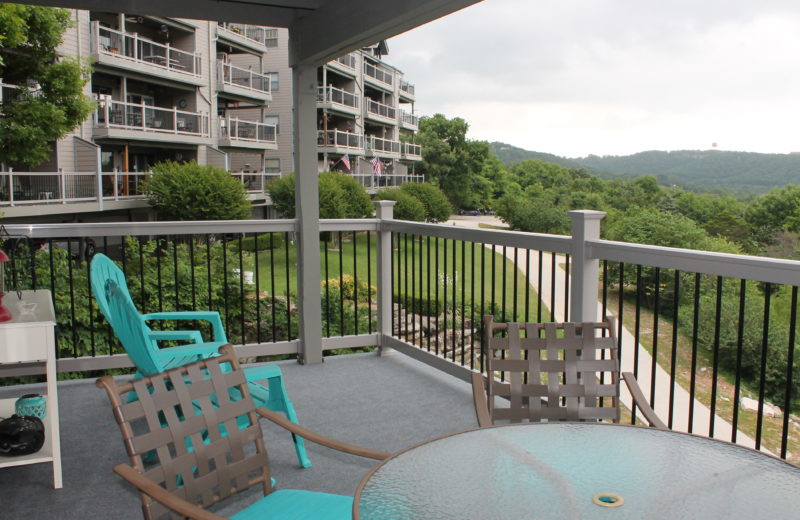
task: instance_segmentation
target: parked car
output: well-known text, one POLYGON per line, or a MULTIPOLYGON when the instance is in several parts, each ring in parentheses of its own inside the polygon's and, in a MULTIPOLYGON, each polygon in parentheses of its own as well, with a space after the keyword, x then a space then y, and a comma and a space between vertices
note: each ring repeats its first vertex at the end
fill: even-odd
POLYGON ((477 216, 481 215, 481 211, 476 209, 471 209, 473 210, 464 210, 462 211, 462 215, 473 216, 477 216))

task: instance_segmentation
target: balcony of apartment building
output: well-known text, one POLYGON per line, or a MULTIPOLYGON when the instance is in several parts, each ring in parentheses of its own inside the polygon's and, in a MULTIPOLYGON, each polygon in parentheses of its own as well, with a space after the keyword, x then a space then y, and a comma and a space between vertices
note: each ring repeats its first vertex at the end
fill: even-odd
POLYGON ((352 117, 360 115, 359 100, 358 95, 330 85, 318 88, 317 103, 317 107, 321 109, 342 113, 352 117))
MULTIPOLYGON (((160 78, 197 86, 202 86, 206 82, 202 77, 201 57, 199 53, 184 49, 178 43, 158 42, 141 34, 133 32, 123 32, 104 25, 99 20, 91 21, 92 51, 97 67, 111 67, 115 69, 122 69, 140 75, 156 76, 160 78)), ((192 41, 192 48, 194 35, 184 35, 180 41, 192 41)))
POLYGON ((375 156, 393 159, 400 159, 401 155, 402 143, 398 141, 371 135, 365 135, 365 145, 368 156, 371 154, 375 156))
POLYGON ((359 133, 344 131, 337 129, 331 129, 327 130, 318 130, 317 144, 318 152, 325 153, 360 155, 364 155, 365 140, 365 136, 359 133))
POLYGON ((95 139, 113 139, 142 140, 190 144, 207 144, 210 136, 209 127, 209 117, 207 113, 185 110, 174 107, 161 107, 143 101, 139 103, 116 101, 107 96, 99 96, 93 120, 93 135, 95 139))
POLYGON ((405 143, 401 143, 401 157, 403 160, 414 161, 421 161, 422 159, 421 146, 417 144, 403 142, 405 143))
POLYGON ((398 110, 391 106, 374 100, 366 96, 364 99, 366 109, 365 114, 366 118, 375 122, 387 125, 395 125, 398 123, 397 114, 398 110))
POLYGON ((227 116, 223 117, 219 117, 219 146, 223 148, 235 147, 236 148, 245 148, 261 150, 276 150, 278 146, 277 143, 277 136, 276 125, 227 116))
POLYGON ((406 102, 415 102, 415 86, 407 81, 401 79, 398 83, 398 93, 401 101, 406 102))
POLYGON ((384 90, 392 91, 395 78, 393 73, 383 69, 366 61, 365 60, 363 70, 365 83, 366 83, 384 90))
POLYGON ((358 69, 358 56, 354 53, 350 53, 339 57, 327 63, 327 67, 332 70, 334 70, 347 76, 353 78, 357 75, 358 69))
POLYGON ((401 128, 407 130, 413 131, 417 131, 419 127, 419 117, 402 109, 397 110, 398 116, 397 121, 401 128))
POLYGON ((272 101, 270 77, 252 70, 239 67, 218 58, 217 63, 217 90, 221 93, 225 94, 234 98, 240 98, 263 103, 272 101))
POLYGON ((268 47, 275 47, 277 42, 277 29, 260 26, 236 23, 227 23, 219 22, 217 26, 217 38, 238 46, 242 46, 253 52, 260 53, 267 52, 268 47))

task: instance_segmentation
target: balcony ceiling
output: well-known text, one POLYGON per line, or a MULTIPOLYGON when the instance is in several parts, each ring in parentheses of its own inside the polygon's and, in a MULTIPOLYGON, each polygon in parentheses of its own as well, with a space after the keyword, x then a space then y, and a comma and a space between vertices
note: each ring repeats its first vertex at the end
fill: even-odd
POLYGON ((16 0, 21 3, 101 11, 114 11, 143 15, 200 19, 289 28, 292 35, 291 61, 293 65, 311 65, 320 64, 355 49, 401 33, 476 3, 481 0, 169 0, 119 0, 110 4, 107 0, 16 0))

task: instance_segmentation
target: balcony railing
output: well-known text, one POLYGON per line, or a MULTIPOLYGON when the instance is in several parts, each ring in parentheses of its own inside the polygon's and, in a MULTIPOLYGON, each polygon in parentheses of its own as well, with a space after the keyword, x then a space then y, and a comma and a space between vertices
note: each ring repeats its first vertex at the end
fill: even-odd
POLYGON ((421 158, 422 154, 421 153, 421 145, 410 143, 402 143, 402 156, 407 157, 421 158))
POLYGON ((317 98, 318 102, 326 102, 351 108, 359 108, 358 98, 355 94, 330 86, 318 88, 318 94, 317 98))
POLYGON ((355 150, 363 150, 364 146, 364 135, 336 130, 330 130, 326 131, 318 131, 318 146, 347 148, 355 150))
MULTIPOLYGON (((95 172, 9 172, 0 172, 0 207, 18 207, 45 204, 99 203, 103 201, 120 201, 144 198, 143 183, 150 172, 103 172, 99 175, 95 172), (98 193, 102 193, 102 198, 98 197, 98 193)), ((266 185, 272 178, 279 177, 280 173, 249 172, 251 173, 231 172, 231 175, 242 180, 249 192, 263 192, 266 185)))
POLYGON ((183 111, 176 108, 156 107, 151 105, 121 102, 107 99, 99 99, 95 122, 97 127, 172 134, 191 135, 205 137, 209 137, 209 119, 206 113, 183 111))
POLYGON ((258 43, 266 46, 268 39, 272 40, 277 38, 276 33, 269 31, 277 31, 274 29, 270 29, 265 27, 245 24, 231 23, 225 23, 219 22, 218 26, 223 29, 231 32, 258 43))
POLYGON ((383 118, 388 119, 395 121, 396 119, 397 110, 391 106, 383 104, 368 98, 364 98, 367 104, 367 112, 383 118))
POLYGON ((415 86, 407 81, 401 80, 400 79, 399 86, 400 91, 407 93, 412 96, 414 96, 415 92, 415 86))
POLYGON ((390 140, 372 136, 366 136, 367 149, 376 152, 380 152, 394 154, 400 154, 401 150, 401 142, 390 140))
POLYGON ((406 183, 418 183, 425 182, 425 176, 412 174, 399 174, 385 173, 381 175, 377 175, 374 173, 358 173, 349 175, 359 181, 366 190, 372 193, 377 192, 382 189, 387 188, 398 187, 406 183))
POLYGON ((364 73, 368 76, 380 82, 390 86, 393 84, 393 77, 392 73, 382 70, 375 66, 368 63, 364 63, 364 73))
POLYGON ((277 134, 275 125, 264 123, 242 120, 235 118, 220 119, 220 133, 221 137, 233 140, 275 144, 277 134))
POLYGON ((351 53, 348 54, 340 57, 339 56, 336 60, 338 63, 346 67, 355 71, 357 64, 357 58, 351 53))
POLYGON ((262 93, 270 93, 271 88, 270 81, 270 77, 247 69, 243 69, 218 59, 218 69, 220 72, 220 76, 222 83, 231 85, 262 93))
POLYGON ((197 76, 201 76, 201 58, 199 53, 192 53, 153 41, 135 34, 121 32, 110 28, 100 26, 97 22, 93 22, 97 53, 119 57, 132 62, 150 65, 175 72, 197 76))
POLYGON ((399 119, 400 123, 416 127, 418 127, 419 123, 419 117, 413 114, 407 112, 403 110, 399 110, 399 119))

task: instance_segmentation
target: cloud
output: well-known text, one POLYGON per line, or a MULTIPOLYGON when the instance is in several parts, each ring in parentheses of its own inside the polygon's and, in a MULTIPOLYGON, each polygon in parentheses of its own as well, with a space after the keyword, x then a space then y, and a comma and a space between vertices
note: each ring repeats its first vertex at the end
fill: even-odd
POLYGON ((788 151, 800 148, 792 132, 800 113, 800 75, 795 71, 800 52, 800 5, 793 2, 709 1, 638 2, 628 1, 488 0, 392 39, 389 61, 406 73, 406 78, 417 85, 417 112, 462 117, 472 124, 472 136, 493 140, 502 140, 527 148, 570 155, 626 153, 649 148, 670 149, 707 147, 716 140, 724 148, 757 151, 788 151))

